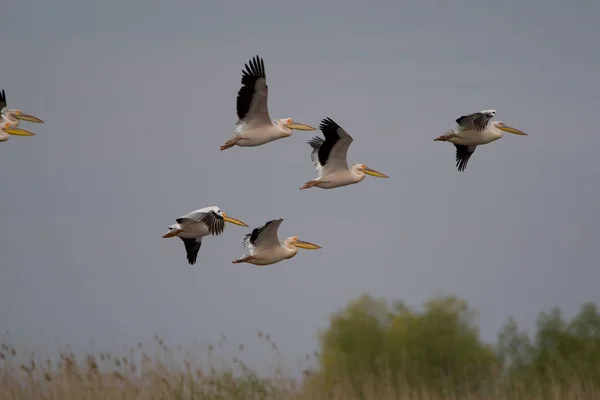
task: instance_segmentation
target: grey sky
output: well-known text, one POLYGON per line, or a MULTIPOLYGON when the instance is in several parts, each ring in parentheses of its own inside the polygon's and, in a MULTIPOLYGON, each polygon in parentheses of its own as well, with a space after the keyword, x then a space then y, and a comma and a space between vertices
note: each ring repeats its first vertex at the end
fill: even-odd
POLYGON ((21 0, 3 8, 0 17, 0 69, 9 104, 46 120, 46 125, 24 124, 38 134, 32 138, 15 137, 0 146, 0 178, 2 185, 0 244, 3 277, 0 283, 0 330, 8 329, 17 342, 48 351, 69 345, 74 349, 118 349, 161 333, 170 343, 215 342, 224 331, 232 343, 245 343, 252 359, 265 359, 255 335, 259 328, 271 333, 286 358, 300 356, 316 347, 314 332, 326 326, 328 315, 362 292, 416 304, 437 293, 462 295, 481 312, 482 335, 491 341, 509 314, 529 328, 540 310, 557 304, 572 314, 586 300, 600 301, 597 239, 600 234, 597 112, 600 108, 600 56, 597 50, 599 4, 592 2, 522 1, 390 1, 216 2, 137 0, 96 2, 21 0), (354 136, 348 162, 362 162, 391 176, 389 180, 369 178, 357 185, 336 190, 297 190, 305 181, 316 177, 306 142, 315 132, 298 132, 292 137, 257 148, 218 150, 235 124, 235 100, 244 63, 257 53, 264 57, 270 89, 270 111, 273 118, 290 117, 316 126, 323 117, 331 117, 354 136), (269 268, 230 264, 244 251, 240 241, 249 229, 229 225, 222 237, 205 239, 195 267, 187 265, 182 241, 159 237, 178 215, 213 204, 254 227, 281 215, 281 237, 296 235, 324 247, 269 268), (477 150, 464 174, 455 170, 453 145, 431 141, 453 125, 458 116, 489 107, 498 110, 497 118, 530 133, 528 137, 510 136, 477 150))

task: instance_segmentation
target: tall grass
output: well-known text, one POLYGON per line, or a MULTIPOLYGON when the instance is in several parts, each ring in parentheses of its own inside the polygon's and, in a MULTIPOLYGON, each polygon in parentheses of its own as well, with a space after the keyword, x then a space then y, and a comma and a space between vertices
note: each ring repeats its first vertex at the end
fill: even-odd
MULTIPOLYGON (((117 356, 106 353, 90 354, 80 359, 68 352, 62 353, 58 360, 37 360, 33 355, 26 357, 8 344, 2 344, 0 351, 0 400, 25 399, 29 400, 48 399, 199 399, 206 400, 261 399, 318 400, 322 399, 355 400, 468 399, 600 399, 600 389, 575 377, 537 384, 530 379, 525 386, 522 382, 509 380, 500 373, 493 374, 493 378, 479 385, 469 385, 466 391, 451 385, 441 391, 425 387, 412 387, 403 376, 391 376, 381 372, 366 373, 357 388, 356 382, 341 374, 332 381, 325 379, 313 364, 304 370, 302 379, 285 372, 279 364, 266 376, 262 376, 248 366, 238 357, 227 360, 216 358, 214 346, 209 347, 207 357, 210 361, 207 367, 196 366, 191 356, 180 359, 160 339, 156 338, 155 355, 149 356, 141 344, 127 356, 117 356)), ((269 337, 259 334, 269 345, 279 358, 277 347, 269 337)))

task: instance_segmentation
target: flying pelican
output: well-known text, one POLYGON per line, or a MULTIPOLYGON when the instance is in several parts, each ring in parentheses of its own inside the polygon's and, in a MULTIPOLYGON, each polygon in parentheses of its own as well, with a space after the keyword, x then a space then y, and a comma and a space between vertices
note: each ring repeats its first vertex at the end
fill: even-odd
POLYGON ((2 122, 0 130, 0 142, 4 142, 9 139, 9 135, 28 136, 34 136, 34 133, 20 128, 15 127, 8 122, 2 122))
POLYGON ((178 237, 183 241, 187 255, 187 259, 190 265, 196 264, 197 255, 201 246, 203 237, 209 235, 218 236, 223 232, 225 225, 225 221, 239 226, 249 227, 248 225, 241 221, 228 216, 216 206, 210 206, 193 211, 176 219, 176 224, 169 226, 168 231, 162 236, 163 238, 178 237))
POLYGON ((279 241, 277 233, 279 227, 284 220, 281 218, 276 218, 255 229, 249 234, 245 235, 243 242, 244 246, 250 249, 250 255, 245 255, 238 259, 231 262, 235 264, 242 263, 248 263, 261 266, 269 265, 294 257, 297 253, 299 248, 310 250, 320 249, 321 247, 315 244, 308 242, 299 240, 297 236, 290 237, 281 242, 279 241))
POLYGON ((503 132, 507 132, 519 135, 527 135, 527 134, 513 127, 508 126, 499 121, 490 121, 496 114, 496 110, 491 109, 477 112, 468 115, 464 115, 456 119, 457 129, 448 131, 444 134, 434 139, 434 141, 447 141, 453 143, 456 148, 456 153, 455 158, 458 171, 464 171, 470 158, 478 145, 482 145, 490 143, 503 137, 503 132))
POLYGON ((32 115, 26 114, 18 109, 10 109, 6 108, 7 106, 6 95, 4 89, 0 93, 0 122, 9 123, 12 127, 16 128, 20 124, 20 120, 38 123, 43 123, 44 121, 32 115))
POLYGON ((221 151, 236 145, 242 147, 253 147, 265 144, 278 139, 292 136, 292 130, 312 131, 317 130, 309 125, 295 122, 291 118, 287 118, 271 121, 268 109, 268 91, 264 62, 258 55, 246 64, 241 81, 242 85, 238 92, 237 101, 237 113, 238 119, 232 137, 219 147, 221 151))
POLYGON ((346 131, 330 118, 326 118, 321 121, 319 128, 323 133, 325 140, 316 136, 307 143, 313 148, 311 155, 312 162, 318 173, 317 179, 306 182, 299 190, 315 187, 326 189, 330 189, 357 183, 361 181, 365 178, 365 174, 381 178, 389 178, 384 174, 369 168, 364 164, 353 164, 351 168, 348 168, 346 157, 348 149, 353 139, 346 131))

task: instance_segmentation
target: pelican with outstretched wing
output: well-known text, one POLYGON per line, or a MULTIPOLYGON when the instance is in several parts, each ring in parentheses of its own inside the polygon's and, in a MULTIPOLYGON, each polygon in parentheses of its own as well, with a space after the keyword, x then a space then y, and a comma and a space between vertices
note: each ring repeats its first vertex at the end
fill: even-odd
POLYGON ((6 108, 7 104, 6 95, 3 89, 0 93, 0 123, 8 123, 12 127, 16 128, 20 124, 20 120, 31 122, 40 123, 45 123, 42 120, 32 115, 23 113, 20 109, 10 109, 6 108))
POLYGON ((369 168, 364 164, 353 164, 351 168, 348 168, 347 159, 347 151, 353 139, 346 131, 330 118, 324 118, 320 124, 319 128, 323 133, 325 140, 316 136, 307 143, 312 147, 311 158, 314 166, 317 170, 319 176, 315 179, 307 182, 299 189, 305 189, 313 187, 317 187, 325 189, 331 189, 361 182, 367 174, 373 176, 380 178, 389 178, 385 174, 369 168))
POLYGON ((287 118, 271 121, 268 108, 268 89, 266 81, 266 74, 263 59, 257 55, 246 64, 241 80, 242 86, 238 91, 237 102, 237 113, 238 119, 232 137, 219 147, 221 151, 236 145, 242 147, 253 147, 262 145, 278 139, 292 136, 293 130, 312 131, 317 130, 309 125, 295 122, 291 118, 287 118))
POLYGON ((183 241, 187 256, 188 263, 192 265, 196 263, 197 255, 200 249, 202 242, 202 237, 210 235, 217 236, 224 232, 225 221, 239 226, 248 227, 248 225, 241 221, 228 216, 216 206, 210 206, 193 211, 176 219, 176 224, 169 226, 168 231, 162 236, 163 238, 178 237, 183 241))
POLYGON ((458 171, 464 171, 470 158, 478 145, 482 145, 490 143, 503 137, 505 132, 521 135, 527 135, 525 132, 507 125, 500 121, 491 121, 496 114, 496 110, 491 109, 477 112, 468 115, 464 115, 456 119, 457 127, 455 130, 449 130, 444 134, 434 139, 434 141, 445 141, 453 143, 456 149, 455 161, 458 171))
POLYGON ((244 246, 249 249, 251 253, 231 262, 235 264, 242 263, 248 263, 260 266, 264 266, 280 262, 280 261, 294 257, 297 253, 299 248, 303 249, 312 250, 320 249, 321 247, 315 244, 308 242, 299 240, 297 236, 289 237, 283 241, 280 241, 277 234, 279 227, 283 221, 283 218, 276 218, 255 229, 249 234, 245 235, 243 242, 244 246))

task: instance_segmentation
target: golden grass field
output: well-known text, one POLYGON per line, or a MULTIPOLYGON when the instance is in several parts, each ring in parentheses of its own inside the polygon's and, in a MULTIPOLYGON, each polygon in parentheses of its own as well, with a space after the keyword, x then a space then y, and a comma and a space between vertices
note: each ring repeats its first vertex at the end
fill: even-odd
MULTIPOLYGON (((309 400, 332 399, 338 400, 439 399, 600 399, 600 390, 584 383, 575 378, 563 385, 548 383, 526 394, 516 385, 512 385, 499 377, 492 382, 485 383, 475 392, 457 394, 450 390, 445 393, 434 393, 426 388, 409 387, 402 384, 402 380, 361 378, 359 388, 348 379, 340 378, 332 385, 325 386, 318 372, 309 368, 303 371, 304 378, 298 379, 277 367, 267 376, 260 376, 235 357, 230 361, 220 360, 212 361, 208 367, 201 368, 189 360, 177 362, 173 352, 157 337, 156 356, 149 356, 141 344, 126 357, 111 355, 107 353, 90 354, 78 361, 71 353, 62 353, 58 360, 38 360, 33 356, 26 357, 10 345, 2 344, 0 352, 0 400, 19 399, 37 400, 42 399, 166 399, 228 400, 233 399, 272 399, 309 400), (132 359, 141 360, 134 363, 132 359)), ((278 351, 276 345, 266 336, 270 351, 278 351)), ((208 349, 208 358, 214 360, 214 346, 208 349)))

